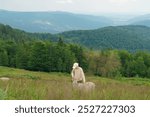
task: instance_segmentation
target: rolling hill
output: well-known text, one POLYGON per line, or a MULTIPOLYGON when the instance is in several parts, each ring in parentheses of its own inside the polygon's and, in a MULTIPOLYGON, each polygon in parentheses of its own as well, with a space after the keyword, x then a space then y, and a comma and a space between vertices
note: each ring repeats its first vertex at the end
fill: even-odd
POLYGON ((28 32, 41 32, 56 33, 64 31, 86 29, 94 29, 98 28, 112 25, 113 22, 108 18, 101 16, 84 15, 80 14, 76 14, 65 12, 20 12, 10 11, 0 10, 0 23, 9 25, 13 27, 14 28, 16 28, 27 31, 28 32))
POLYGON ((138 25, 142 25, 150 27, 150 14, 146 14, 146 15, 139 16, 132 19, 128 21, 130 23, 128 24, 138 25))
POLYGON ((130 51, 145 50, 150 50, 150 28, 145 26, 135 26, 131 25, 127 26, 114 26, 102 28, 94 30, 85 30, 69 31, 61 33, 56 34, 44 33, 27 33, 27 32, 16 29, 14 29, 7 25, 2 25, 1 23, 0 28, 0 39, 10 39, 18 41, 24 41, 36 39, 43 40, 58 41, 59 37, 61 36, 65 42, 70 43, 76 43, 86 47, 98 50, 99 49, 125 49, 130 51))
POLYGON ((135 26, 129 25, 131 26, 119 26, 107 27, 94 30, 86 30, 72 31, 60 33, 59 35, 63 36, 66 41, 73 43, 77 43, 85 46, 89 48, 98 49, 105 49, 109 48, 114 49, 125 49, 130 51, 143 50, 150 50, 150 28, 145 26, 135 26))
POLYGON ((0 39, 7 40, 13 40, 17 42, 32 40, 38 40, 36 39, 43 40, 48 40, 57 41, 56 36, 49 33, 29 33, 22 30, 17 29, 13 28, 8 25, 0 24, 0 39))

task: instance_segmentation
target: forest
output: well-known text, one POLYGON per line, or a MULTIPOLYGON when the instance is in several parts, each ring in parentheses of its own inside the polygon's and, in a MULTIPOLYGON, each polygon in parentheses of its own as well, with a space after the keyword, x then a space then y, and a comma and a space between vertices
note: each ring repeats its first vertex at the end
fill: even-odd
POLYGON ((149 51, 142 51, 130 52, 126 50, 107 49, 95 50, 89 49, 76 44, 65 43, 64 38, 60 37, 54 37, 57 38, 54 42, 54 39, 52 35, 45 36, 41 34, 32 34, 22 31, 11 28, 10 26, 0 25, 0 66, 4 66, 23 69, 34 71, 57 72, 65 72, 70 73, 72 66, 73 62, 78 62, 81 67, 83 67, 84 71, 88 74, 93 74, 99 76, 116 78, 114 77, 135 77, 150 78, 150 55, 149 51))
POLYGON ((96 50, 109 49, 107 48, 112 49, 127 50, 131 52, 135 52, 141 50, 150 50, 150 45, 149 47, 150 39, 150 28, 145 26, 135 25, 127 25, 123 26, 111 26, 97 29, 93 30, 81 30, 69 31, 58 34, 64 37, 64 38, 66 42, 75 43, 79 44, 92 49, 96 50))

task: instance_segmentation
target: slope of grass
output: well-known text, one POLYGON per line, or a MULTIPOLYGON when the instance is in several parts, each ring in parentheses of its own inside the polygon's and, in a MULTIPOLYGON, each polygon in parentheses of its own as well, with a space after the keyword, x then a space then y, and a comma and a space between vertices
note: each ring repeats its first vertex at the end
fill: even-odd
POLYGON ((0 79, 0 99, 6 99, 11 100, 15 99, 20 100, 51 100, 51 99, 56 100, 56 99, 61 100, 67 99, 71 100, 78 99, 93 99, 108 100, 120 99, 118 100, 127 99, 150 99, 150 80, 148 79, 134 78, 128 78, 112 79, 99 77, 91 76, 86 76, 87 81, 91 81, 95 83, 96 84, 96 88, 94 92, 90 93, 84 93, 79 91, 73 90, 71 82, 71 79, 70 74, 58 73, 33 72, 30 71, 11 68, 4 67, 0 67, 0 77, 8 77, 11 79, 8 81, 1 81, 0 79))

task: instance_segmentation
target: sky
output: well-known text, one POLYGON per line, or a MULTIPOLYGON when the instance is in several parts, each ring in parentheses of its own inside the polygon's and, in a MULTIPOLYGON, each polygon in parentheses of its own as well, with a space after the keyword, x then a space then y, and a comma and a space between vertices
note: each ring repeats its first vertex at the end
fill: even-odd
POLYGON ((94 13, 138 13, 150 13, 150 0, 0 0, 0 9, 15 11, 64 11, 78 13, 85 13, 89 14, 94 13))

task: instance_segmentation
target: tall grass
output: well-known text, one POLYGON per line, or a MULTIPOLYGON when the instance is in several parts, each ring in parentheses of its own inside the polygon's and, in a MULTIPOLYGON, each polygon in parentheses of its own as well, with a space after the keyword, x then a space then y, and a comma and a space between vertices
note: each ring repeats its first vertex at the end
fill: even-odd
POLYGON ((0 100, 4 100, 6 98, 6 94, 4 90, 0 89, 0 100))
POLYGON ((0 99, 17 100, 48 100, 75 100, 79 99, 94 100, 121 100, 128 99, 126 100, 139 99, 150 99, 150 80, 144 79, 130 79, 125 79, 127 78, 119 79, 111 79, 98 77, 90 76, 86 76, 87 81, 91 81, 95 83, 96 84, 96 88, 93 92, 89 93, 85 93, 80 91, 74 90, 72 87, 71 79, 69 74, 55 73, 34 72, 23 70, 8 68, 1 67, 0 70, 0 76, 6 76, 12 78, 8 81, 0 81, 0 99))

